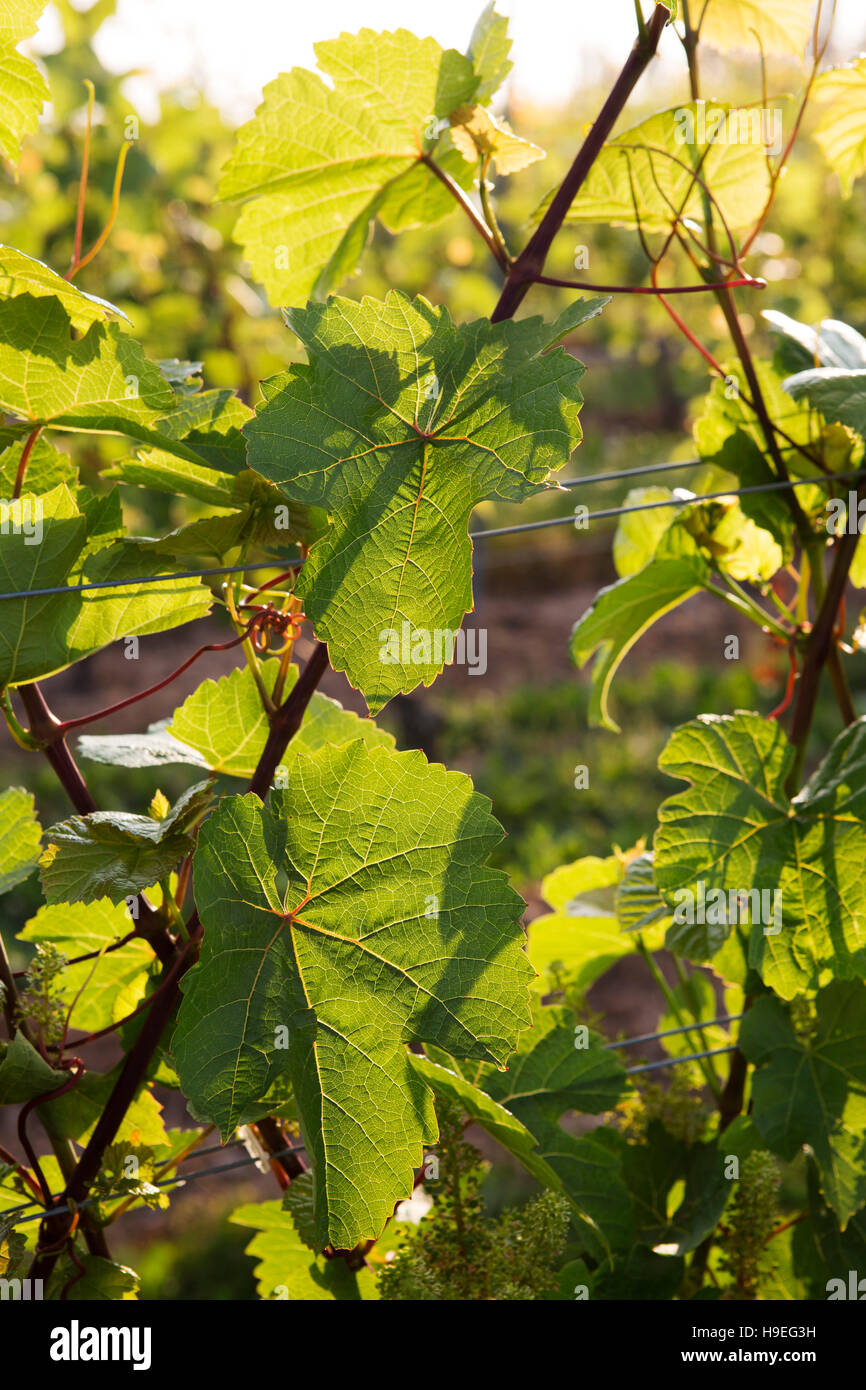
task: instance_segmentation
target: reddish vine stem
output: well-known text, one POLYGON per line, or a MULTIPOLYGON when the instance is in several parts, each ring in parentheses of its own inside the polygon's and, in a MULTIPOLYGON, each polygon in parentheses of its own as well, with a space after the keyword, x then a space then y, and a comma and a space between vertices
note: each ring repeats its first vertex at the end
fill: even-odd
POLYGON ((153 695, 173 682, 198 659, 207 652, 226 651, 242 643, 250 634, 254 627, 262 622, 262 615, 257 612, 241 634, 227 642, 206 644, 197 649, 189 658, 162 680, 137 693, 100 710, 76 718, 60 721, 55 726, 54 739, 62 739, 72 730, 109 717, 118 712, 153 695))
POLYGON ((27 1168, 17 1160, 6 1147, 0 1144, 0 1161, 13 1168, 35 1198, 41 1205, 43 1201, 43 1196, 38 1184, 27 1168))
MULTIPOLYGON (((100 1030, 89 1033, 80 1038, 76 1039, 72 1045, 77 1048, 105 1036, 112 1034, 120 1029, 133 1019, 152 1006, 153 1002, 157 996, 157 991, 149 995, 131 1012, 116 1022, 100 1030)), ((63 1052, 63 1048, 59 1044, 56 1050, 63 1052)), ((104 954, 104 952, 98 952, 94 954, 104 954)), ((55 1050, 53 1046, 48 1050, 55 1050)))
MULTIPOLYGON (((49 708, 37 683, 21 686, 19 693, 30 722, 30 732, 41 742, 44 755, 58 777, 75 809, 82 815, 93 814, 98 808, 60 730, 63 726, 49 708)), ((141 893, 138 897, 138 917, 134 933, 145 938, 164 964, 171 960, 173 953, 172 940, 157 912, 141 893)))
POLYGON ((84 1071, 84 1066, 79 1058, 71 1058, 66 1064, 72 1072, 68 1080, 56 1089, 32 1098, 23 1105, 17 1117, 17 1128, 19 1140, 42 1192, 42 1199, 45 1206, 50 1206, 53 1201, 51 1191, 27 1133, 27 1123, 30 1114, 35 1108, 58 1098, 76 1085, 84 1071))
POLYGON ((647 286, 603 285, 548 276, 541 274, 529 277, 533 283, 563 288, 586 290, 604 293, 620 293, 634 295, 670 295, 704 293, 729 286, 765 289, 767 284, 766 280, 745 276, 723 284, 708 282, 684 286, 647 286))
POLYGON ((541 274, 553 241, 560 229, 570 208, 621 113, 631 93, 656 52, 663 29, 670 16, 665 6, 657 3, 652 17, 637 38, 630 54, 565 178, 554 196, 535 233, 510 268, 506 282, 491 318, 493 323, 511 318, 522 302, 535 276, 541 274))
POLYGON ((13 500, 19 498, 22 491, 28 465, 34 447, 42 431, 43 426, 37 426, 28 435, 21 454, 12 491, 13 500))

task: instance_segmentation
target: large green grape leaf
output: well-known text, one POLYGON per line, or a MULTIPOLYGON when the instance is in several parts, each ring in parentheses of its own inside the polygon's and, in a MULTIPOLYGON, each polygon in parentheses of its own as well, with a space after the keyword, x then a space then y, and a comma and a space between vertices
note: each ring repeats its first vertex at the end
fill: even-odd
POLYGON ((783 789, 795 754, 778 723, 745 711, 731 716, 701 716, 675 731, 658 761, 661 770, 690 783, 689 789, 662 802, 655 840, 655 879, 675 915, 667 936, 667 946, 694 960, 708 960, 725 944, 737 919, 750 926, 749 959, 764 981, 786 999, 815 986, 826 967, 847 980, 866 974, 866 880, 863 873, 866 839, 866 723, 859 721, 842 732, 805 788, 791 801, 783 789), (762 896, 741 902, 735 896, 757 892, 762 896))
MULTIPOLYGON (((122 584, 106 589, 0 600, 0 686, 14 686, 41 679, 106 646, 121 636, 153 634, 206 615, 211 607, 211 592, 196 578, 146 584, 122 584)), ((34 501, 26 492, 21 504, 31 510, 21 513, 29 526, 4 537, 0 553, 0 592, 14 594, 75 584, 121 581, 166 572, 164 557, 142 555, 134 544, 119 541, 92 553, 88 525, 100 519, 97 514, 84 515, 67 486, 62 484, 34 501)))
MULTIPOLYGON (((646 232, 668 233, 676 219, 703 222, 704 214, 701 187, 695 181, 694 172, 710 187, 729 228, 746 228, 761 214, 769 194, 769 177, 758 111, 717 106, 699 108, 691 102, 654 115, 605 144, 567 214, 565 224, 602 223, 641 228, 646 232)), ((535 212, 536 220, 543 215, 553 196, 551 192, 535 212)))
POLYGON ((449 659, 448 637, 454 637, 472 603, 472 549, 466 529, 473 506, 488 496, 518 501, 545 487, 550 470, 563 466, 581 437, 579 422, 581 364, 563 351, 547 351, 579 324, 600 311, 606 300, 577 301, 551 326, 536 318, 492 324, 487 319, 455 327, 446 310, 392 291, 384 301, 335 299, 287 315, 310 361, 264 383, 265 401, 247 427, 249 465, 278 483, 289 498, 327 508, 334 522, 329 532, 312 546, 296 587, 318 636, 328 642, 331 662, 362 690, 373 713, 394 695, 431 682, 449 659))
POLYGON ((866 1203, 866 987, 859 981, 836 981, 817 992, 815 1037, 798 1037, 788 1009, 778 1000, 765 995, 757 1000, 742 1022, 739 1043, 744 1054, 758 1068, 753 1079, 753 1121, 769 1147, 788 1161, 806 1144, 819 1164, 823 1192, 844 1230, 850 1217, 866 1203))
POLYGON ((75 816, 50 827, 45 834, 47 849, 41 860, 42 884, 48 903, 93 903, 104 896, 117 904, 166 877, 193 848, 193 832, 211 800, 210 784, 202 781, 186 791, 162 820, 136 814, 107 811, 75 816))
POLYGON ((815 137, 832 167, 841 179, 844 195, 849 196, 853 188, 854 181, 866 171, 866 57, 862 57, 848 66, 827 70, 819 75, 812 89, 817 102, 825 103, 820 121, 815 132, 815 137))
POLYGON ((35 800, 32 794, 21 788, 9 788, 0 793, 0 894, 7 892, 29 877, 37 863, 41 852, 41 828, 35 812, 35 800))
POLYGON ((74 328, 84 332, 94 322, 101 322, 116 316, 126 319, 127 315, 106 300, 86 293, 43 263, 10 246, 0 244, 0 299, 9 299, 25 294, 34 298, 51 297, 61 302, 74 328))
POLYGON ((157 367, 146 359, 139 345, 116 325, 93 322, 83 336, 74 340, 70 334, 71 323, 63 304, 55 297, 38 298, 28 293, 16 296, 4 306, 0 331, 0 408, 31 424, 125 434, 148 439, 153 433, 147 426, 172 409, 176 398, 157 367))
POLYGON ((46 8, 46 0, 0 0, 0 152, 13 163, 18 161, 23 137, 36 132, 40 113, 50 94, 42 74, 33 62, 16 50, 18 44, 35 33, 41 13, 46 8))
POLYGON ((427 763, 420 752, 397 753, 359 741, 296 758, 287 769, 288 790, 273 790, 264 806, 257 796, 226 797, 200 832, 195 861, 195 899, 205 931, 200 964, 187 976, 172 1052, 186 1097, 228 1137, 242 1109, 259 1099, 278 1076, 290 1075, 297 1098, 302 1135, 314 1164, 318 1242, 346 1248, 379 1233, 396 1201, 408 1195, 422 1147, 437 1137, 432 1098, 408 1059, 406 1043, 425 1040, 456 1055, 503 1065, 528 1017, 528 965, 522 952, 521 901, 502 875, 483 863, 503 833, 466 776, 427 763))
POLYGON ((698 592, 707 577, 707 566, 695 549, 693 554, 663 556, 654 560, 642 570, 600 590, 592 607, 579 619, 572 632, 570 648, 574 663, 581 667, 597 652, 593 666, 589 716, 589 723, 619 732, 619 727, 609 711, 609 694, 614 677, 623 659, 650 626, 698 592))
POLYGON ((701 18, 700 39, 720 51, 743 50, 758 53, 801 56, 812 33, 814 0, 709 0, 700 12, 701 18))
POLYGON ((368 1267, 354 1272, 343 1259, 327 1259, 311 1251, 301 1238, 291 1212, 283 1208, 279 1201, 243 1204, 228 1217, 232 1223, 255 1229, 258 1233, 246 1247, 246 1253, 259 1260, 254 1270, 259 1297, 264 1300, 319 1301, 336 1300, 351 1301, 377 1299, 376 1277, 368 1267))
MULTIPOLYGON (((90 1032, 107 1027, 133 1011, 145 994, 154 952, 144 939, 137 938, 97 959, 69 965, 63 971, 53 995, 68 1007, 74 1005, 71 1017, 72 1027, 90 1032)), ((86 904, 66 902, 41 907, 18 934, 19 939, 34 943, 51 943, 69 959, 82 954, 103 951, 129 935, 133 925, 125 907, 104 898, 86 904)))
POLYGON ((297 67, 269 82, 255 116, 239 131, 234 151, 223 172, 219 187, 221 198, 250 200, 240 215, 234 234, 272 303, 297 305, 328 291, 354 269, 367 239, 369 225, 377 214, 391 231, 441 218, 454 207, 448 191, 420 160, 436 143, 436 123, 473 98, 479 81, 468 58, 429 39, 420 39, 405 30, 381 33, 365 29, 314 45, 319 68, 332 81, 330 86, 316 73, 297 67))

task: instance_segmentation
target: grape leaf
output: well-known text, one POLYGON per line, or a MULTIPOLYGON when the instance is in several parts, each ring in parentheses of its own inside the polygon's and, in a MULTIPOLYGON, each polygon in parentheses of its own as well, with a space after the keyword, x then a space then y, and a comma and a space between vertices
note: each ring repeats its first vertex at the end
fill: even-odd
POLYGON ((39 18, 46 5, 46 0, 4 0, 0 7, 0 114, 0 150, 13 164, 18 161, 23 137, 37 132, 39 113, 50 94, 42 74, 34 63, 18 51, 17 44, 36 33, 39 18))
POLYGON ((169 764, 187 764, 205 769, 207 765, 201 754, 181 743, 167 732, 167 719, 150 725, 144 734, 102 735, 83 735, 78 739, 77 756, 93 761, 123 767, 157 767, 169 764))
POLYGON ((482 12, 474 27, 467 55, 479 80, 475 96, 477 102, 486 103, 497 92, 514 66, 508 56, 512 45, 508 35, 508 20, 495 11, 495 0, 491 1, 482 12))
MULTIPOLYGON (((146 584, 120 584, 111 588, 19 599, 4 599, 0 604, 0 686, 20 685, 50 675, 104 647, 121 636, 159 632, 210 612, 211 593, 197 578, 146 584)), ((165 559, 142 556, 134 545, 123 541, 89 553, 88 517, 82 514, 70 490, 63 483, 34 502, 25 493, 21 504, 31 509, 23 514, 30 528, 4 537, 0 558, 0 590, 11 593, 83 583, 109 582, 165 573, 165 559)))
POLYGON ((70 320, 62 303, 54 297, 39 298, 21 293, 4 306, 0 336, 0 408, 32 424, 126 434, 148 439, 153 432, 146 428, 172 408, 176 398, 156 366, 146 360, 139 345, 115 325, 93 322, 81 338, 70 337, 70 320))
POLYGON ((816 365, 853 370, 866 368, 866 338, 845 322, 831 319, 823 319, 813 327, 798 321, 780 312, 769 310, 761 314, 770 328, 799 350, 797 369, 811 368, 816 365))
MULTIPOLYGON (((245 666, 216 681, 205 680, 175 713, 168 727, 169 734, 194 750, 213 772, 241 777, 251 776, 265 747, 269 726, 250 669, 245 666)), ((394 747, 394 737, 368 719, 363 719, 340 706, 338 702, 316 691, 310 702, 300 729, 291 742, 282 760, 282 766, 288 766, 298 753, 312 753, 328 744, 340 744, 361 738, 370 746, 394 747)), ((261 674, 266 692, 272 693, 280 663, 275 659, 261 664, 261 674)), ((291 665, 283 694, 287 696, 298 678, 298 666, 291 665)))
MULTIPOLYGON (((635 856, 628 864, 616 893, 616 913, 621 932, 645 932, 652 927, 656 931, 669 920, 669 911, 657 888, 654 873, 654 856, 652 852, 644 852, 635 856)), ((650 937, 647 942, 651 949, 656 949, 663 944, 650 937)))
POLYGON ((283 1209, 277 1200, 261 1203, 250 1203, 237 1208, 228 1219, 233 1223, 254 1228, 258 1233, 246 1247, 246 1253, 259 1260, 255 1270, 259 1297, 264 1300, 318 1301, 335 1300, 352 1301, 377 1299, 375 1275, 369 1268, 350 1270, 345 1260, 325 1258, 312 1252, 303 1242, 290 1212, 283 1209))
POLYGON ((738 49, 756 53, 802 56, 812 31, 814 0, 710 0, 701 13, 700 39, 723 53, 738 49))
POLYGON ((443 217, 455 207, 451 195, 420 158, 436 144, 436 123, 473 98, 478 84, 471 62, 455 50, 443 50, 432 38, 420 39, 405 30, 382 33, 367 29, 314 45, 319 68, 333 81, 330 87, 316 73, 296 67, 268 84, 256 114, 238 133, 234 151, 223 172, 218 191, 224 200, 249 200, 238 220, 234 234, 272 303, 296 305, 327 292, 355 268, 366 241, 370 223, 377 215, 391 232, 443 217))
POLYGON ((606 907, 585 896, 594 892, 599 896, 619 883, 623 869, 617 859, 612 856, 606 859, 586 857, 557 869, 543 879, 541 891, 543 898, 555 910, 534 919, 529 927, 527 956, 540 975, 533 988, 543 993, 550 991, 550 973, 567 976, 569 983, 582 990, 587 988, 618 959, 634 950, 634 941, 623 933, 610 904, 606 907))
POLYGON ((361 740, 296 758, 288 769, 288 790, 272 791, 264 806, 256 796, 226 797, 200 832, 195 861, 196 902, 205 931, 200 964, 187 976, 172 1051, 184 1092, 195 1108, 229 1136, 243 1107, 249 1107, 280 1074, 292 1077, 304 1141, 314 1164, 318 1242, 344 1248, 378 1233, 398 1200, 408 1195, 422 1146, 437 1137, 431 1097, 407 1058, 406 1042, 428 1041, 460 1056, 502 1064, 528 1019, 527 964, 521 950, 520 901, 501 873, 483 865, 502 832, 465 776, 427 763, 422 754, 367 747, 361 740), (288 1029, 288 1046, 276 1042, 280 1029, 288 1029))
POLYGON ((841 179, 843 195, 850 196, 855 180, 866 171, 866 57, 860 57, 857 61, 844 67, 826 70, 817 77, 813 89, 815 99, 825 105, 815 133, 815 137, 829 163, 841 179))
MULTIPOLYGON (((763 212, 770 189, 759 111, 715 105, 699 108, 691 102, 654 115, 606 143, 566 215, 565 225, 590 222, 642 228, 644 232, 668 233, 677 218, 703 223, 704 213, 701 186, 695 182, 695 172, 710 187, 727 224, 732 229, 747 227, 763 212)), ((533 216, 539 221, 554 195, 549 193, 533 216)))
POLYGON ((37 864, 41 851, 41 827, 35 813, 35 800, 32 794, 21 788, 9 788, 0 793, 0 894, 7 892, 28 878, 37 864))
POLYGON ((828 420, 837 421, 851 428, 862 437, 866 437, 866 369, 854 370, 842 368, 813 368, 798 373, 786 379, 785 388, 796 401, 804 398, 828 420))
POLYGON ((48 1287, 48 1298, 55 1299, 63 1298, 70 1301, 84 1300, 89 1302, 108 1301, 138 1301, 139 1277, 133 1269, 100 1256, 77 1252, 77 1259, 80 1263, 75 1262, 64 1252, 57 1264, 48 1287), (80 1269, 80 1265, 84 1265, 84 1274, 80 1269))
MULTIPOLYGON (((226 775, 250 778, 265 745, 268 725, 252 675, 246 666, 216 680, 205 680, 175 713, 173 720, 152 725, 145 734, 107 735, 83 735, 78 742, 79 755, 94 761, 132 767, 159 766, 172 763, 193 765, 226 775)), ((370 745, 394 746, 394 737, 369 719, 361 718, 329 697, 315 691, 299 729, 281 761, 284 766, 299 752, 311 753, 325 744, 341 744, 361 737, 370 745)), ((261 663, 260 671, 265 689, 272 694, 279 663, 276 659, 261 663)), ((297 666, 291 666, 284 690, 287 695, 298 678, 297 666)))
POLYGON ((211 801, 210 783, 200 782, 186 791, 163 820, 121 812, 94 812, 85 816, 78 815, 50 827, 46 832, 47 849, 41 860, 42 888, 49 903, 92 903, 103 896, 118 904, 130 895, 146 889, 170 873, 193 848, 192 831, 211 801))
POLYGON ((0 299, 10 299, 23 294, 36 298, 49 296, 60 301, 74 328, 84 331, 94 322, 102 322, 116 316, 128 320, 128 316, 111 303, 96 296, 88 294, 43 263, 10 246, 0 244, 0 299))
POLYGON ((708 960, 722 947, 738 917, 747 925, 754 910, 749 937, 749 962, 785 1000, 816 986, 822 971, 831 966, 843 979, 861 976, 866 970, 866 884, 862 870, 866 844, 866 723, 859 721, 842 732, 805 788, 791 801, 783 791, 794 753, 778 723, 741 711, 733 716, 701 716, 675 731, 659 759, 660 770, 689 782, 691 787, 661 804, 655 842, 655 878, 661 893, 676 912, 666 939, 668 947, 695 960, 708 960), (732 897, 757 891, 766 896, 745 905, 732 897))
POLYGON ((8 1043, 0 1043, 0 1104, 22 1104, 34 1097, 59 1088, 69 1078, 67 1073, 54 1071, 19 1030, 8 1043))
POLYGON ((328 508, 334 522, 329 532, 312 546, 296 587, 318 636, 328 642, 331 662, 362 690, 373 714, 395 694, 431 682, 448 660, 448 634, 455 635, 471 603, 471 544, 465 531, 472 508, 486 496, 518 501, 544 488, 550 470, 563 466, 581 436, 578 418, 582 365, 562 351, 546 351, 576 326, 600 311, 606 300, 577 301, 551 326, 536 318, 492 324, 487 320, 455 326, 445 310, 391 291, 385 301, 333 299, 286 316, 307 349, 309 361, 264 384, 265 401, 246 428, 249 464, 279 484, 289 498, 328 508))
MULTIPOLYGON (((72 1089, 45 1103, 53 1124, 61 1135, 79 1144, 86 1144, 99 1120, 121 1072, 123 1065, 122 1061, 107 1074, 89 1070, 72 1089)), ((162 1116, 162 1107, 146 1084, 138 1092, 125 1114, 114 1142, 140 1144, 156 1147, 169 1143, 162 1116)))
POLYGON ((819 1164, 823 1192, 843 1228, 866 1201, 866 986, 859 981, 836 981, 819 990, 816 999, 816 1031, 813 1039, 802 1039, 795 1031, 788 1009, 779 1000, 765 996, 758 999, 743 1020, 740 1032, 740 1048, 757 1068, 753 1082, 753 1120, 768 1147, 788 1161, 806 1144, 819 1164))
MULTIPOLYGON (((133 1011, 145 994, 154 953, 145 940, 137 938, 95 960, 65 966, 53 995, 68 1007, 74 1005, 71 1017, 72 1027, 90 1032, 107 1027, 133 1011)), ((68 958, 102 950, 128 936, 133 924, 124 906, 116 906, 104 898, 84 904, 65 902, 41 907, 18 934, 20 940, 37 943, 50 942, 68 958)))
POLYGON ((687 1143, 671 1135, 657 1119, 648 1125, 644 1143, 621 1145, 622 1172, 632 1198, 637 1240, 649 1246, 675 1244, 678 1256, 691 1252, 715 1229, 729 1198, 732 1184, 726 1176, 723 1155, 715 1143, 687 1143), (672 1189, 679 1183, 684 1184, 680 1204, 672 1212, 672 1189))
MULTIPOLYGON (((228 389, 216 389, 202 392, 181 401, 175 401, 171 414, 158 420, 158 431, 165 440, 186 446, 203 462, 220 471, 235 475, 246 469, 246 445, 241 429, 254 412, 236 395, 228 389)), ((152 451, 158 459, 163 452, 171 455, 171 444, 167 441, 162 450, 152 451)), ((144 462, 152 457, 151 451, 143 450, 140 456, 144 462)))
POLYGON ((572 632, 570 648, 575 665, 582 666, 597 652, 592 671, 592 688, 589 711, 589 724, 620 732, 619 726, 610 714, 608 701, 611 685, 621 662, 639 639, 655 622, 698 592, 706 578, 706 565, 696 551, 692 554, 655 559, 641 571, 600 590, 592 607, 579 619, 572 632))

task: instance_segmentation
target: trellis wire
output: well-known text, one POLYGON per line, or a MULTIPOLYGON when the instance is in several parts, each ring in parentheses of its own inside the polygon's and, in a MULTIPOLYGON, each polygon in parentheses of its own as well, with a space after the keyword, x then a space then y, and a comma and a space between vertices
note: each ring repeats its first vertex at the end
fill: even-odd
POLYGON ((644 1064, 626 1069, 626 1075, 632 1075, 657 1069, 670 1065, 699 1060, 732 1052, 738 1050, 734 1044, 716 1049, 686 1055, 674 1058, 644 1064))
POLYGON ((653 1041, 666 1037, 688 1032, 698 1031, 704 1028, 736 1021, 744 1017, 743 1013, 735 1015, 727 1015, 708 1020, 698 1020, 692 1023, 669 1029, 605 1044, 605 1049, 613 1049, 632 1046, 636 1044, 653 1041))
MULTIPOLYGON (((797 479, 782 480, 735 489, 726 489, 711 493, 599 510, 587 513, 582 522, 598 521, 643 511, 669 507, 680 507, 728 497, 738 497, 804 486, 814 486, 858 479, 864 476, 863 469, 852 472, 797 479)), ((78 592, 116 588, 269 569, 278 569, 281 564, 298 565, 301 561, 262 562, 97 582, 0 593, 0 601, 62 595, 78 592)), ((499 528, 484 529, 468 533, 471 539, 480 540, 533 531, 559 525, 576 523, 574 514, 499 528)), ((618 474, 606 474, 584 479, 566 480, 561 486, 569 489, 587 483, 690 465, 691 461, 681 464, 650 465, 645 469, 628 470, 618 474)))

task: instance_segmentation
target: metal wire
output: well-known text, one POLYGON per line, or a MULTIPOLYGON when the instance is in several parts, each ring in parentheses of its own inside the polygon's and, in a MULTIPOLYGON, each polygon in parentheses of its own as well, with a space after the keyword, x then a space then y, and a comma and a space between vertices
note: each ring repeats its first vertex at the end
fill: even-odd
MULTIPOLYGON (((728 497, 738 497, 804 486, 814 486, 858 479, 865 475, 862 469, 853 472, 779 481, 699 495, 597 510, 581 518, 582 523, 608 519, 638 512, 668 507, 680 507, 728 497)), ((298 565, 301 561, 279 561, 265 562, 161 574, 123 579, 0 593, 0 601, 62 595, 73 593, 245 572, 266 569, 277 569, 284 563, 298 565)), ((469 533, 471 539, 480 540, 539 530, 554 526, 576 523, 574 513, 570 515, 503 527, 478 530, 469 533)), ((649 466, 645 469, 627 470, 617 474, 595 475, 584 479, 566 480, 561 486, 566 488, 671 468, 691 466, 693 461, 680 463, 649 466)))
POLYGON ((661 1038, 694 1031, 698 1031, 703 1028, 735 1021, 744 1017, 743 1013, 736 1015, 728 1015, 708 1020, 699 1020, 693 1023, 661 1031, 638 1036, 620 1041, 606 1044, 605 1049, 614 1049, 657 1040, 661 1038))
MULTIPOLYGON (((798 487, 853 480, 864 476, 863 470, 801 479, 783 480, 736 489, 726 489, 711 493, 684 498, 673 498, 659 501, 599 510, 587 514, 581 518, 581 529, 583 523, 616 517, 637 512, 669 507, 680 507, 728 497, 737 497, 798 487)), ((572 515, 469 533, 472 539, 492 538, 560 525, 576 523, 576 516, 572 515)))
POLYGON ((626 1075, 632 1075, 686 1062, 695 1061, 735 1051, 737 1050, 735 1045, 725 1047, 644 1064, 626 1069, 626 1075))

